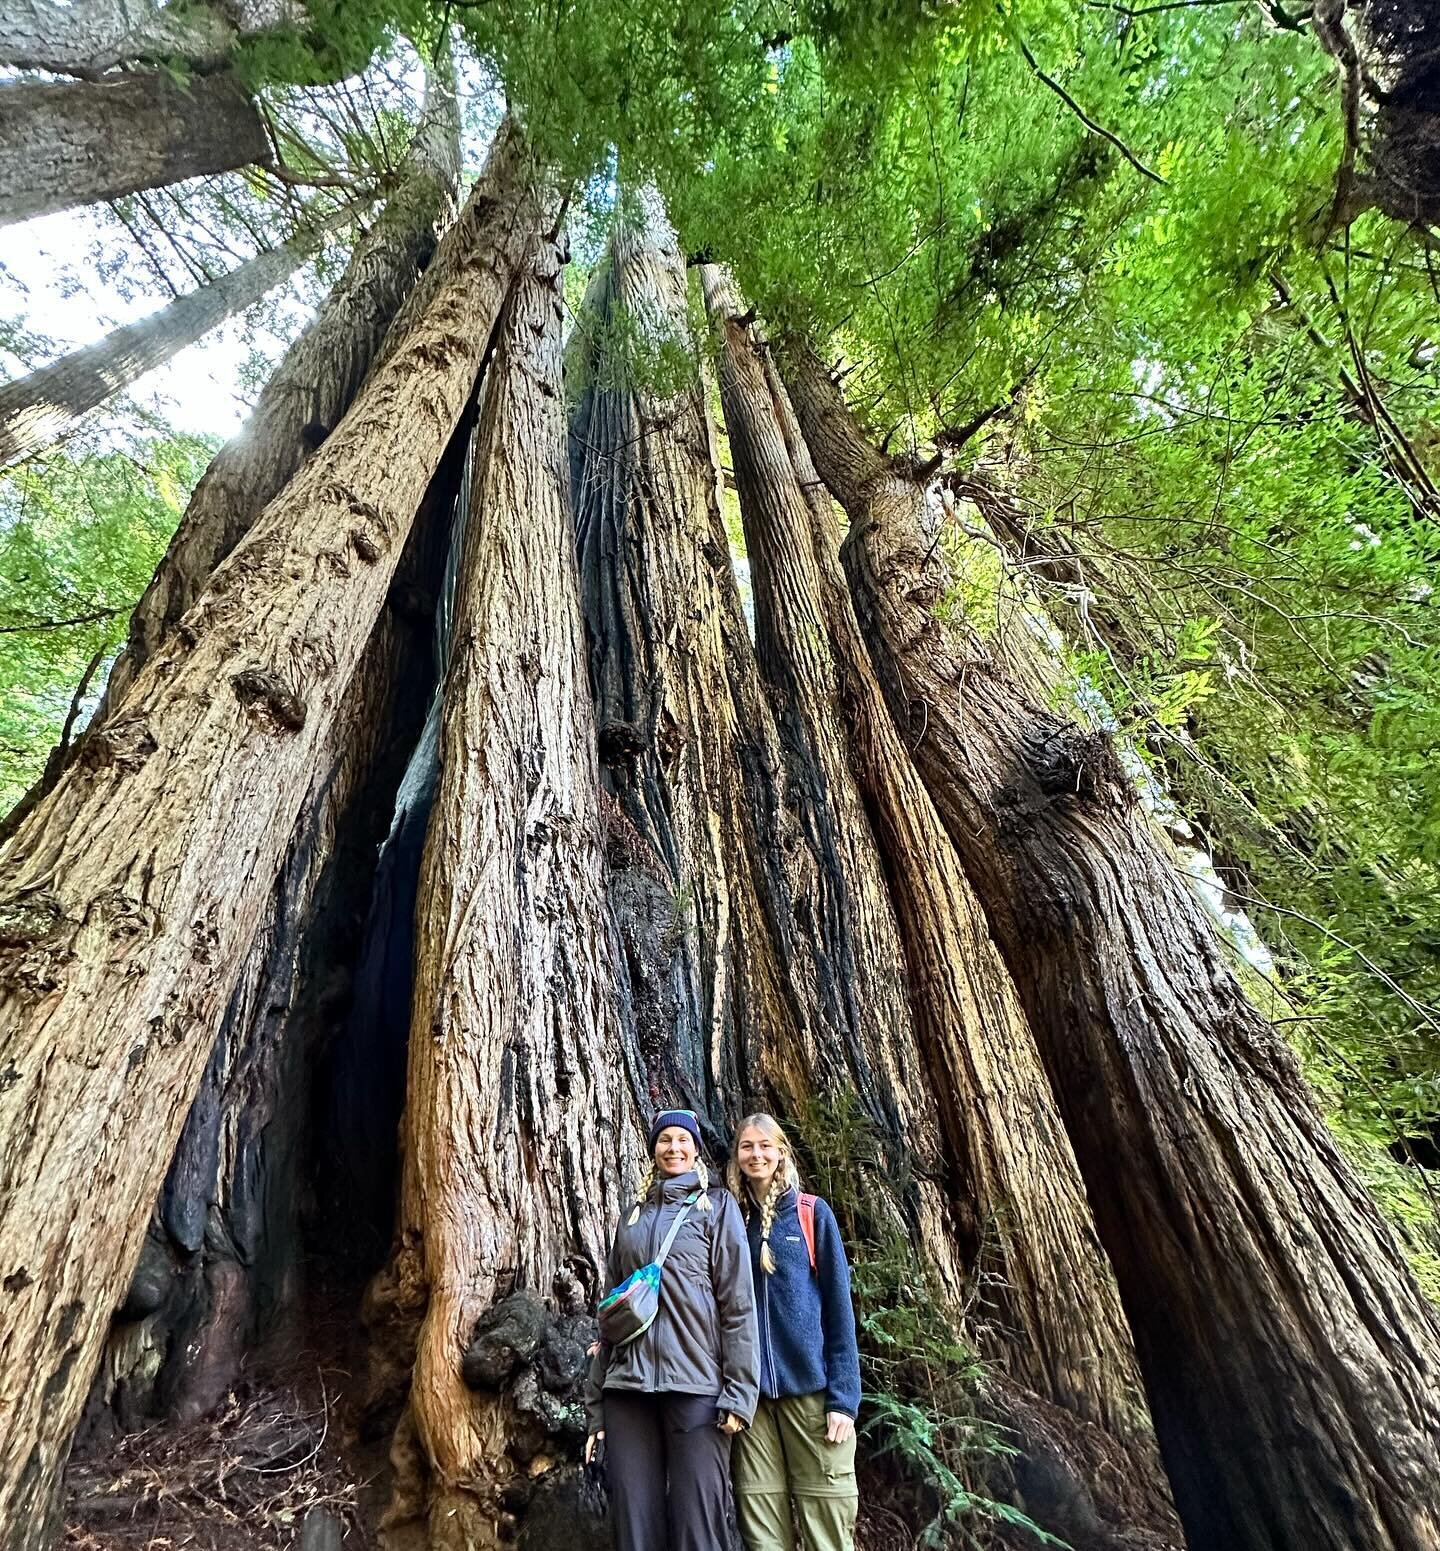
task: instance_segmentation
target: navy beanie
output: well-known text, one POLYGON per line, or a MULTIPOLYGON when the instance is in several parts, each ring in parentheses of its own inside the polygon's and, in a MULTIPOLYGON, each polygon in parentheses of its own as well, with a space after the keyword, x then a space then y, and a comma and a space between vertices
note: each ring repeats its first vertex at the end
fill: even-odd
POLYGON ((653 1154, 657 1138, 662 1131, 670 1127, 681 1127, 689 1131, 695 1141, 697 1152, 703 1151, 698 1118, 693 1111, 682 1109, 671 1109, 658 1112, 650 1126, 648 1140, 648 1149, 653 1154))

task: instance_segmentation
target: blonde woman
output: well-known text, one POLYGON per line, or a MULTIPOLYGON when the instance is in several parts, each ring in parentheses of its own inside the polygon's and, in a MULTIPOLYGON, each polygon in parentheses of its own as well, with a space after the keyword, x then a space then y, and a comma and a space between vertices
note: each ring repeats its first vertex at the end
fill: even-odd
POLYGON ((589 1422, 586 1462, 604 1438, 617 1551, 728 1551, 729 1463, 731 1440, 751 1419, 758 1398, 756 1321, 750 1258, 739 1208, 732 1195, 711 1180, 703 1157, 698 1119, 691 1110, 666 1110, 656 1116, 648 1133, 652 1162, 632 1207, 618 1225, 607 1265, 612 1293, 601 1307, 602 1333, 606 1327, 606 1304, 625 1303, 625 1286, 637 1288, 647 1313, 633 1322, 642 1328, 617 1330, 615 1342, 602 1339, 592 1363, 586 1397, 589 1422), (647 1290, 637 1272, 664 1261, 647 1290))
POLYGON ((852 1551, 858 1505, 855 1465, 855 1424, 860 1398, 858 1354, 847 1257, 833 1212, 821 1198, 802 1194, 789 1140, 774 1117, 761 1113, 747 1116, 737 1131, 728 1180, 746 1218, 758 1313, 761 1397, 750 1430, 736 1442, 735 1489, 739 1524, 747 1551, 794 1551, 792 1508, 808 1551, 852 1551))

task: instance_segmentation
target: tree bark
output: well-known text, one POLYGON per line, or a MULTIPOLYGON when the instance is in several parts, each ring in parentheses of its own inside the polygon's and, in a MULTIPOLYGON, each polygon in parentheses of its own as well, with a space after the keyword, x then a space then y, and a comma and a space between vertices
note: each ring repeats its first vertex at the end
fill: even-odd
POLYGON ((0 468, 31 454, 70 431, 77 420, 225 322, 229 317, 250 307, 287 280, 315 253, 324 233, 340 223, 334 219, 319 230, 303 230, 279 247, 265 250, 228 273, 180 297, 135 324, 118 327, 102 339, 0 387, 0 468))
MULTIPOLYGON (((87 1413, 85 1430, 148 1425, 157 1415, 188 1423, 220 1403, 252 1348, 282 1339, 301 1322, 306 1255, 354 1232, 355 1202, 326 1202, 320 1224, 301 1208, 339 1139, 322 1124, 312 1136, 313 1093, 324 1086, 319 1054, 343 1036, 363 920, 356 901, 365 899, 396 792, 433 687, 432 617, 422 605, 438 597, 463 456, 461 428, 441 463, 416 519, 387 602, 323 745, 271 896, 244 962, 200 1089, 183 1128, 122 1313, 112 1327, 87 1413)), ((393 1168, 394 1128, 364 1139, 393 1168)))
POLYGON ((313 763, 380 610, 415 510, 470 393, 502 295, 537 218, 517 137, 503 133, 489 170, 437 256, 429 305, 356 399, 341 425, 219 570, 166 649, 149 662, 92 748, 18 830, 0 856, 0 1278, 6 1303, 0 1350, 0 1511, 21 1551, 43 1545, 57 1474, 109 1320, 139 1251, 145 1223, 312 774, 313 763))
POLYGON ((266 385, 243 432, 220 451, 197 484, 170 548, 132 616, 127 646, 111 671, 105 700, 114 703, 194 601, 217 565, 230 553, 259 515, 340 421, 375 358, 388 329, 433 254, 437 233, 451 220, 460 160, 459 121, 453 71, 447 63, 430 76, 425 108, 401 168, 402 182, 370 229, 359 238, 345 272, 266 385))
POLYGON ((953 1173, 947 1184, 963 1226, 963 1251, 982 1292, 982 1340, 988 1351, 1040 1394, 1126 1439, 1146 1433, 1134 1401, 1139 1382, 1113 1281, 1096 1244, 1080 1177, 1011 979, 990 937, 983 915, 892 722, 865 650, 834 551, 834 520, 823 506, 807 503, 782 433, 779 413, 739 299, 715 265, 702 268, 708 310, 723 332, 721 391, 756 590, 757 632, 763 617, 772 657, 801 695, 831 700, 849 725, 855 773, 880 844, 908 965, 924 1076, 940 1105, 953 1173))
POLYGON ((648 383, 622 342, 642 340, 642 356, 690 352, 685 270, 664 217, 654 212, 645 228, 617 224, 576 326, 583 390, 570 432, 572 487, 604 786, 614 800, 608 816, 611 898, 623 941, 629 1034, 653 1104, 682 1100, 707 1117, 713 1153, 724 1157, 736 1115, 759 1104, 798 1117, 816 1100, 834 1105, 854 1099, 882 1145, 885 1181, 859 1182, 878 1223, 908 1238, 944 1285, 959 1283, 949 1212, 939 1185, 944 1150, 934 1102, 908 1079, 917 1063, 903 962, 874 843, 839 753, 834 724, 805 737, 794 714, 777 727, 746 626, 720 508, 719 466, 700 373, 680 389, 648 383))
POLYGON ((89 83, 0 85, 0 225, 257 163, 271 166, 273 151, 258 111, 243 86, 229 74, 197 77, 182 88, 163 70, 89 83))
POLYGON ((92 78, 118 66, 140 62, 152 64, 184 63, 196 70, 212 70, 223 65, 239 38, 303 23, 306 14, 300 0, 246 0, 240 4, 212 5, 201 0, 185 5, 158 6, 151 0, 80 0, 63 6, 51 0, 9 0, 0 21, 0 66, 92 78))
POLYGON ((1244 997, 1208 920, 1143 818, 1107 742, 1067 724, 1016 688, 964 622, 944 627, 932 611, 946 581, 927 527, 924 486, 901 475, 867 443, 814 352, 796 348, 786 374, 816 465, 851 517, 844 558, 858 614, 888 696, 951 838, 982 900, 1039 1038, 1131 1324, 1168 1473, 1192 1551, 1419 1551, 1440 1541, 1440 1331, 1395 1242, 1320 1119, 1292 1054, 1244 997))
POLYGON ((563 1316, 582 1313, 602 1289, 608 1229, 620 1209, 622 1182, 640 1167, 636 1098, 620 1060, 611 940, 606 919, 595 743, 571 536, 560 359, 562 259, 553 241, 537 242, 511 296, 497 355, 487 375, 475 445, 475 475, 443 719, 441 776, 422 868, 404 1141, 402 1232, 390 1278, 398 1307, 423 1310, 397 1464, 396 1495, 385 1521, 386 1545, 474 1551, 504 1543, 529 1459, 512 1389, 503 1383, 472 1394, 460 1366, 481 1317, 503 1296, 521 1289, 563 1316))
MULTIPOLYGON (((195 601, 217 565, 230 553, 258 516, 341 419, 375 359, 386 333, 434 251, 436 230, 451 217, 459 164, 459 125, 453 71, 447 56, 430 74, 425 108, 401 168, 402 182, 372 227, 359 238, 345 272, 267 383, 244 430, 221 449, 195 487, 171 544, 132 614, 127 642, 116 658, 85 735, 97 734, 143 665, 195 601)), ((84 738, 78 738, 48 761, 44 772, 0 824, 2 843, 80 754, 84 738)))

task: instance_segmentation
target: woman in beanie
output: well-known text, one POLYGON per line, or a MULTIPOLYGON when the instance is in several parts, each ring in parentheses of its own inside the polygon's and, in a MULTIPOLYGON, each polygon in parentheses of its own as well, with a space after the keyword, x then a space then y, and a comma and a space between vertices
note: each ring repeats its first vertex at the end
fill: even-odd
POLYGON ((759 1327, 761 1398, 750 1430, 737 1442, 735 1487, 739 1524, 747 1551, 793 1551, 792 1505, 807 1551, 852 1551, 858 1506, 855 1466, 855 1424, 860 1398, 858 1354, 847 1258, 833 1211, 821 1198, 800 1194, 798 1173, 786 1135, 773 1117, 762 1113, 749 1116, 739 1126, 730 1166, 730 1185, 745 1215, 755 1285, 759 1327))
POLYGON ((586 1396, 589 1425, 586 1460, 604 1437, 617 1551, 727 1551, 730 1441, 752 1417, 758 1396, 756 1319, 750 1257, 735 1198, 711 1180, 702 1155, 698 1118, 690 1110, 664 1110, 655 1117, 648 1134, 652 1161, 631 1210, 618 1224, 607 1266, 611 1289, 656 1259, 677 1220, 680 1224, 662 1266, 658 1314, 637 1338, 615 1347, 602 1340, 592 1362, 586 1396))

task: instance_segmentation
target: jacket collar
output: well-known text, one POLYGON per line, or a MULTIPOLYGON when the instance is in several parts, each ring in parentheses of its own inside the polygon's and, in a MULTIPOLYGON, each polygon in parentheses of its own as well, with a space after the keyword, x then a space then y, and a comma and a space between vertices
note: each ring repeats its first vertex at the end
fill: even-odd
MULTIPOLYGON (((798 1197, 794 1186, 785 1189, 777 1200, 775 1210, 777 1215, 796 1206, 798 1197)), ((747 1184, 745 1188, 747 1197, 746 1204, 747 1209, 754 1208, 758 1210, 758 1205, 747 1184)))
POLYGON ((657 1181, 651 1192, 652 1199, 658 1197, 663 1204, 679 1204, 699 1189, 699 1174, 693 1170, 678 1176, 662 1176, 657 1181))

